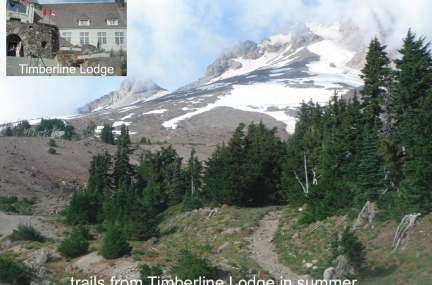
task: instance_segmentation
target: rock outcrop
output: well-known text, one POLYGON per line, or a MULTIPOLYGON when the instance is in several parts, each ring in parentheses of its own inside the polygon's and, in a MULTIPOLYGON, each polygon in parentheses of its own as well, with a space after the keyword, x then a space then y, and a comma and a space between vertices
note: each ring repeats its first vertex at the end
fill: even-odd
POLYGON ((151 96, 161 91, 165 90, 156 84, 151 80, 143 80, 139 81, 134 79, 130 79, 128 78, 123 81, 120 87, 117 91, 111 92, 104 96, 87 104, 80 108, 78 108, 78 113, 87 113, 91 112, 95 110, 100 110, 106 108, 113 109, 128 105, 151 96))

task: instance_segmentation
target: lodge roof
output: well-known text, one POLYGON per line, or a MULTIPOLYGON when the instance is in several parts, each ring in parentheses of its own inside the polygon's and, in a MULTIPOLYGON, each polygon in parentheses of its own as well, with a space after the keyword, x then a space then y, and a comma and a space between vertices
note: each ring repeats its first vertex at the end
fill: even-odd
MULTIPOLYGON (((101 28, 110 28, 113 26, 108 26, 105 19, 118 19, 118 25, 114 27, 127 27, 127 3, 125 3, 125 9, 119 8, 117 2, 85 2, 83 3, 69 3, 47 4, 41 4, 47 9, 47 16, 43 16, 43 11, 35 10, 35 22, 40 23, 50 23, 58 26, 58 28, 78 28, 82 29, 101 28), (90 26, 79 26, 78 19, 85 19, 83 18, 90 19, 90 26), (50 9, 56 14, 56 17, 51 16, 49 20, 50 9)), ((27 2, 37 2, 37 0, 31 0, 27 2)))

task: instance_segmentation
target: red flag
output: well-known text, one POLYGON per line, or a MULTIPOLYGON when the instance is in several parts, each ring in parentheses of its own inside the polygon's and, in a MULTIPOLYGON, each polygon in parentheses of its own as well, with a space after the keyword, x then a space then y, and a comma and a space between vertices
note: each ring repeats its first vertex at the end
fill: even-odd
POLYGON ((43 15, 46 16, 47 16, 47 12, 45 6, 43 10, 43 15))
POLYGON ((52 16, 56 17, 56 15, 50 8, 50 15, 54 15, 52 16))

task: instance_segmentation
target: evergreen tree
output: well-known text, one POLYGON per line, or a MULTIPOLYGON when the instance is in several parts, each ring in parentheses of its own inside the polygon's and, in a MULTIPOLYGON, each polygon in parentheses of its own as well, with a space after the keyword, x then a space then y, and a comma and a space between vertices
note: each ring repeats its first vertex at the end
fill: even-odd
MULTIPOLYGON (((368 201, 376 201, 387 187, 384 179, 385 175, 384 170, 384 165, 382 161, 379 149, 379 140, 377 132, 377 128, 375 128, 371 131, 367 130, 370 128, 366 124, 364 131, 365 134, 364 139, 364 143, 358 167, 358 177, 356 185, 356 204, 361 207, 368 201)), ((379 125, 376 122, 375 125, 379 125)))
POLYGON ((102 142, 110 144, 114 144, 114 135, 113 133, 114 127, 108 124, 104 124, 104 126, 101 132, 100 138, 102 142))
POLYGON ((113 224, 113 225, 109 226, 103 240, 103 245, 100 250, 100 254, 106 259, 115 259, 130 253, 133 247, 129 245, 126 239, 122 228, 117 225, 113 224))
POLYGON ((74 228, 70 236, 62 241, 58 247, 58 251, 61 255, 66 257, 73 258, 78 256, 84 253, 88 250, 89 244, 85 236, 85 233, 81 232, 77 229, 74 228))
POLYGON ((350 265, 359 270, 364 263, 366 259, 366 253, 365 248, 362 243, 358 239, 354 232, 351 232, 349 227, 346 227, 342 234, 342 237, 340 242, 341 248, 341 253, 346 256, 350 265))
POLYGON ((3 135, 4 136, 13 136, 13 133, 10 127, 11 126, 7 126, 6 130, 3 135))
POLYGON ((126 184, 127 188, 132 183, 131 178, 135 175, 136 171, 129 161, 129 156, 133 153, 133 149, 130 148, 131 140, 130 142, 129 131, 123 124, 121 130, 121 134, 117 140, 117 151, 114 157, 114 168, 112 176, 113 176, 114 184, 116 187, 120 187, 122 184, 126 184))
POLYGON ((188 280, 186 279, 194 280, 200 277, 205 277, 208 279, 214 276, 214 270, 211 266, 206 258, 198 256, 197 254, 187 249, 181 249, 180 252, 180 256, 177 263, 173 266, 172 266, 171 270, 172 274, 176 276, 181 280, 188 280))
POLYGON ((149 276, 153 276, 162 277, 163 272, 162 268, 160 264, 158 264, 155 266, 150 266, 146 264, 140 264, 139 266, 140 278, 142 282, 143 285, 153 285, 152 279, 150 278, 149 277, 149 276))
POLYGON ((398 50, 401 55, 401 59, 394 60, 397 69, 395 73, 397 82, 396 86, 395 107, 397 115, 396 121, 398 126, 402 124, 406 119, 410 106, 412 110, 417 110, 420 106, 422 99, 426 97, 428 92, 432 86, 432 74, 431 70, 432 64, 432 58, 430 52, 430 42, 425 43, 426 37, 421 37, 416 41, 416 34, 409 29, 406 38, 403 39, 403 44, 402 49, 398 50))
POLYGON ((383 97, 385 92, 384 88, 386 84, 385 80, 389 75, 391 71, 388 67, 390 62, 385 51, 386 46, 382 46, 376 36, 370 43, 368 52, 366 56, 366 62, 365 67, 361 70, 363 74, 359 76, 364 80, 364 87, 360 92, 363 103, 362 107, 363 107, 364 122, 373 128, 373 124, 380 121, 374 120, 379 117, 382 112, 381 104, 383 103, 383 97))

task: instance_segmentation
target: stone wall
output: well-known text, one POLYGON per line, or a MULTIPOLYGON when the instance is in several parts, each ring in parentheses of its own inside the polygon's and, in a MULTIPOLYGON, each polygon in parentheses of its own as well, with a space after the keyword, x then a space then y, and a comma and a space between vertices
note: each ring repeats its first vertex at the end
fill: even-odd
POLYGON ((38 54, 44 58, 53 58, 53 52, 57 52, 59 49, 59 43, 58 28, 54 25, 31 23, 23 23, 18 20, 12 19, 7 21, 6 30, 6 36, 14 35, 18 35, 21 40, 22 44, 22 55, 26 56, 28 51, 38 54), (43 47, 43 43, 45 43, 45 47, 43 47))

